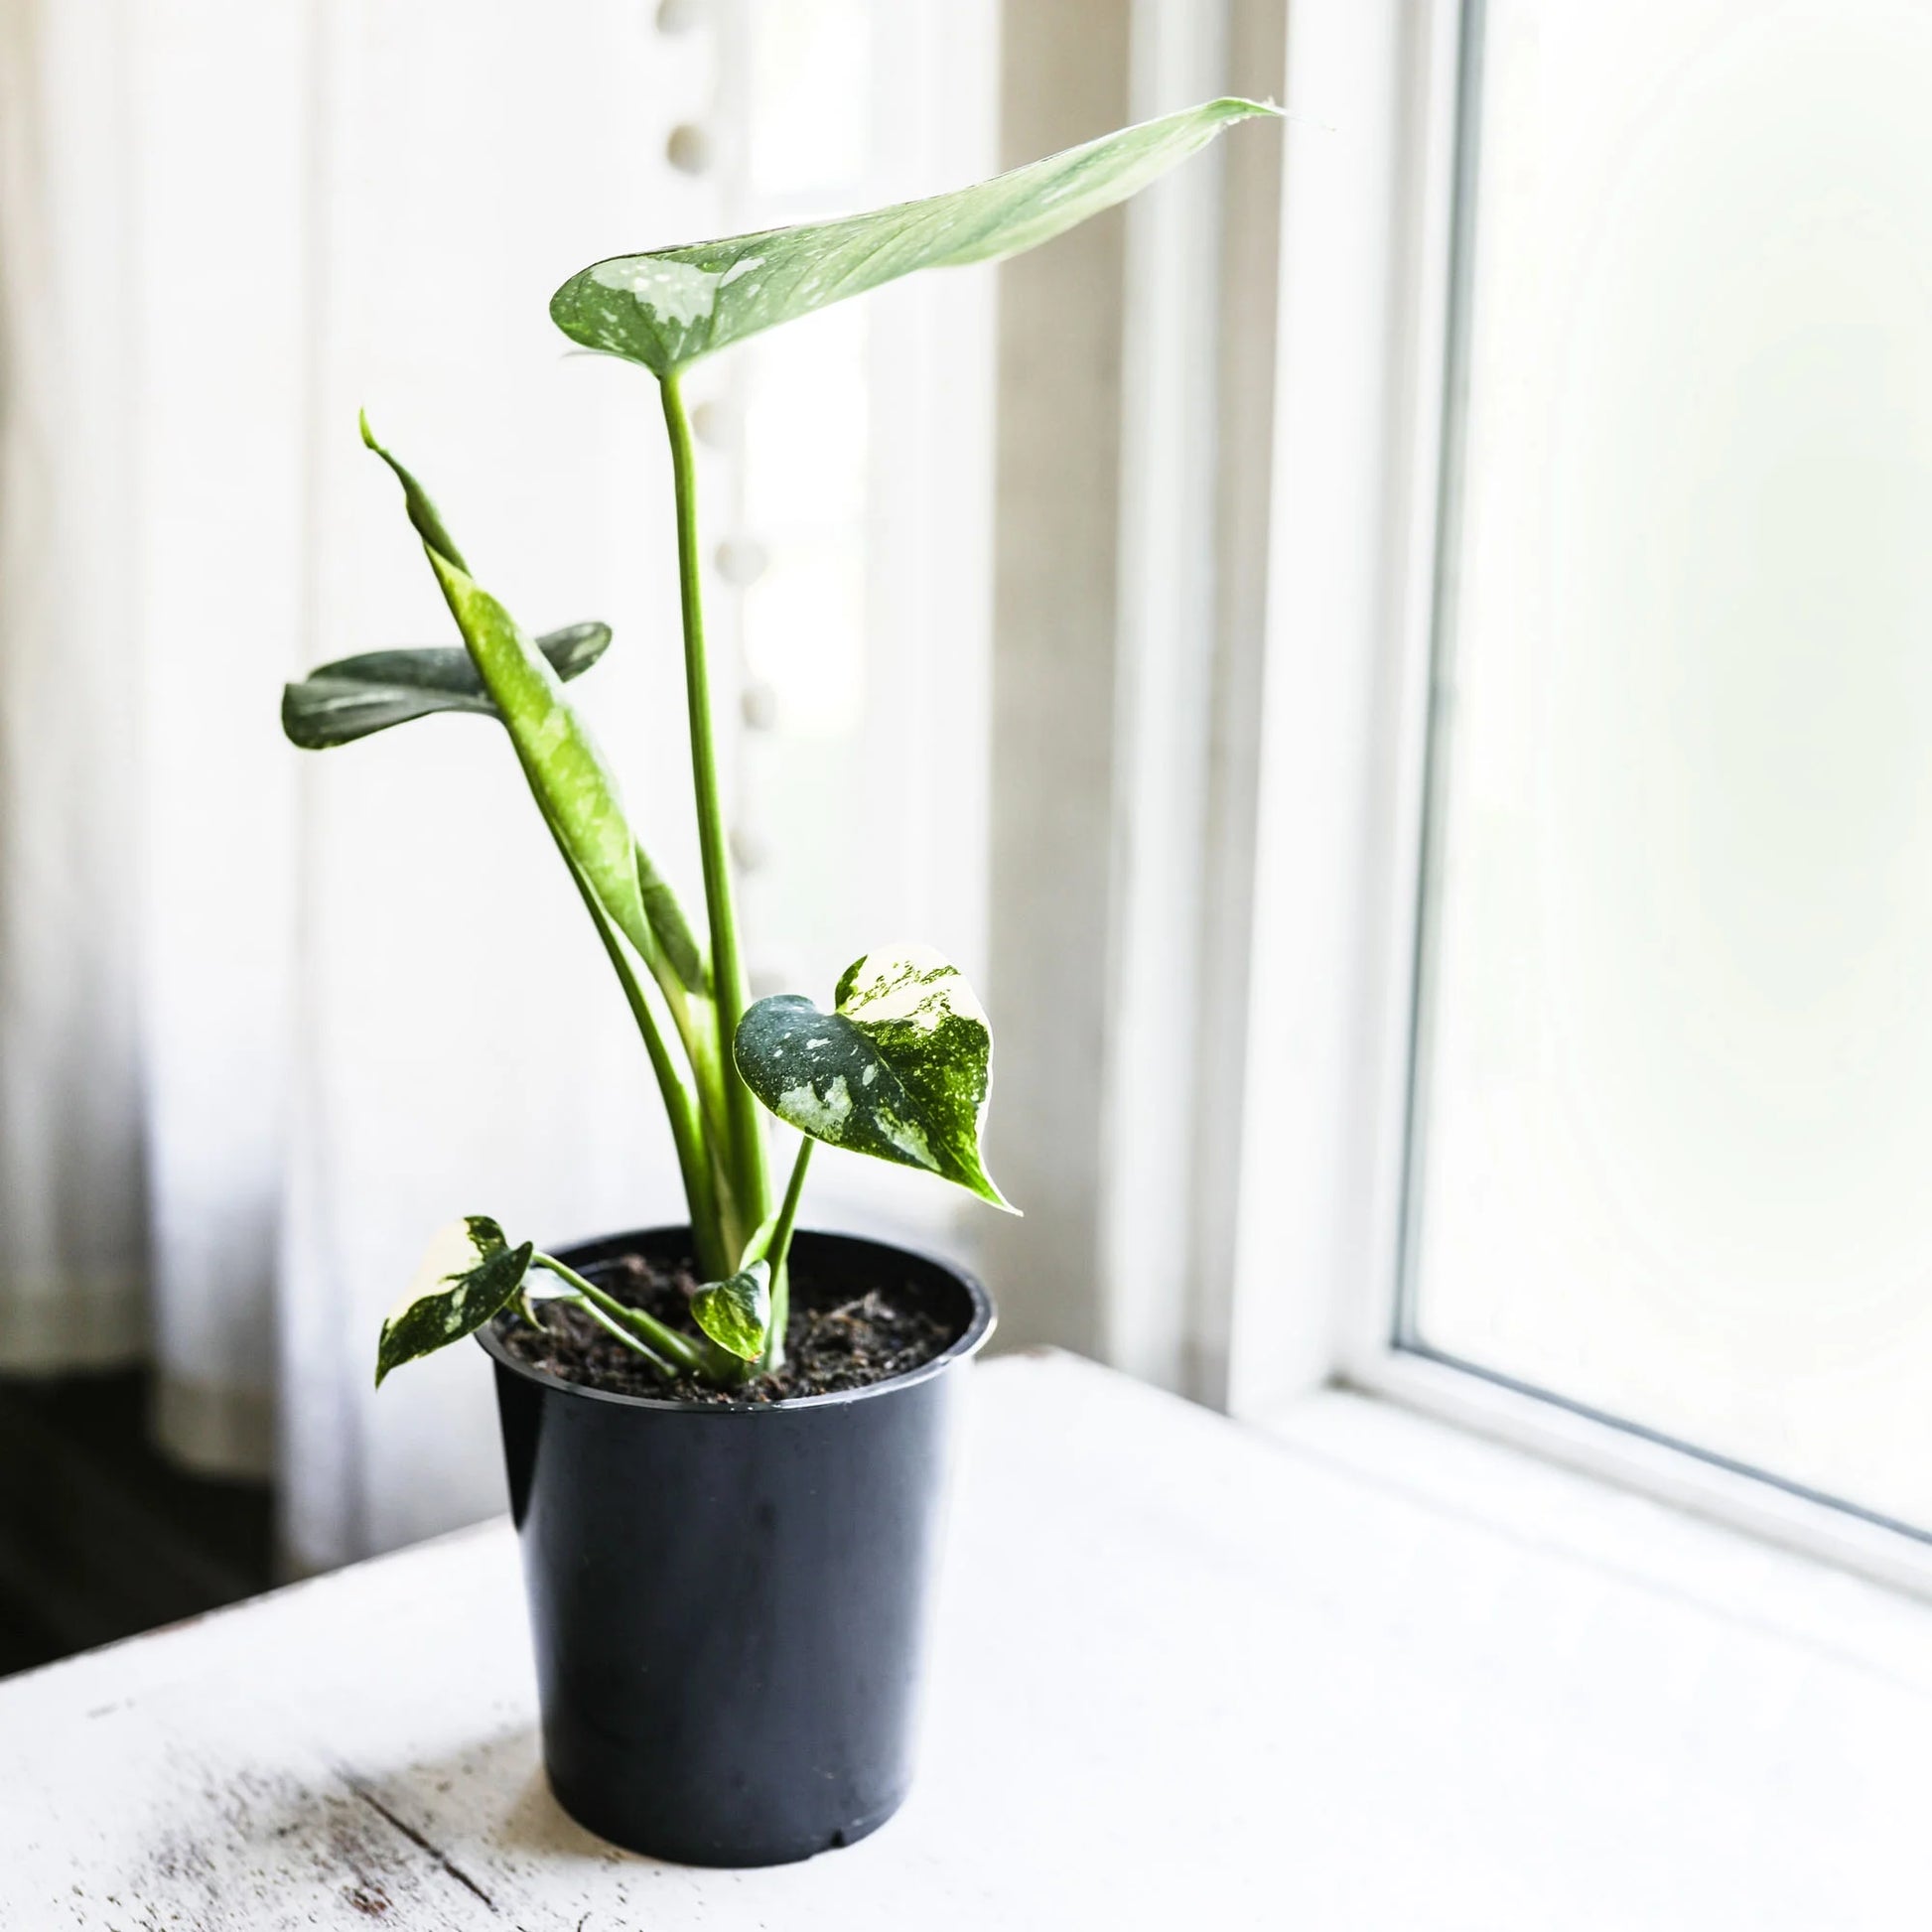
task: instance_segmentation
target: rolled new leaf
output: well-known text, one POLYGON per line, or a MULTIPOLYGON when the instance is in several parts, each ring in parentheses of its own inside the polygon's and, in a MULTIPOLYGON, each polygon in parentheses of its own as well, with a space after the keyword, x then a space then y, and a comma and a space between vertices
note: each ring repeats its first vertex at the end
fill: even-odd
MULTIPOLYGON (((325 664, 284 688, 282 722, 286 737, 301 749, 330 749, 414 719, 446 711, 500 717, 468 650, 460 647, 427 647, 370 652, 325 664)), ((588 621, 538 637, 537 646, 564 682, 579 676, 599 660, 612 639, 609 625, 588 621)))
POLYGON ((376 441, 364 415, 360 423, 364 442, 392 471, 402 487, 408 511, 477 670, 515 747, 530 786, 560 842, 610 917, 648 962, 659 949, 686 988, 703 991, 696 948, 672 895, 652 870, 647 894, 640 871, 641 854, 625 820, 617 783, 590 732, 566 697, 558 674, 497 600, 472 579, 426 492, 404 466, 376 441))
POLYGON ((696 993, 705 991, 707 982, 703 955, 673 889, 657 872, 641 847, 634 847, 634 860, 639 894, 647 921, 675 975, 687 990, 696 993))
POLYGON ((707 1284, 693 1294, 690 1305, 693 1318, 704 1333, 720 1347, 739 1359, 756 1362, 763 1351, 771 1317, 769 1289, 770 1267, 760 1259, 722 1282, 707 1284))
POLYGON ((746 1011, 733 1045, 739 1071, 759 1101, 784 1121, 820 1142, 935 1173, 1013 1212, 985 1170, 979 1143, 990 1091, 991 1035, 983 1010, 964 977, 938 954, 922 947, 869 953, 841 976, 831 1013, 794 994, 764 999, 746 1011))
POLYGON ((380 1329, 375 1377, 377 1387, 400 1364, 433 1352, 474 1332, 509 1305, 523 1283, 534 1253, 530 1242, 511 1249, 496 1221, 484 1216, 471 1216, 447 1225, 435 1236, 410 1285, 380 1329))
POLYGON ((643 364, 662 379, 715 349, 921 269, 991 261, 1030 249, 1127 198, 1241 119, 1279 113, 1273 105, 1227 97, 1134 126, 961 190, 839 219, 601 260, 569 279, 551 300, 551 318, 573 342, 643 364))

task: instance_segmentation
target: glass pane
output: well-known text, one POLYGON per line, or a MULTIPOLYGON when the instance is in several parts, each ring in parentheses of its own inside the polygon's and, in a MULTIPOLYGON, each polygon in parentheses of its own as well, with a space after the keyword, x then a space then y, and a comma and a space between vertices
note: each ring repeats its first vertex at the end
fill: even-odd
POLYGON ((1438 655, 1430 874, 1412 1141, 1407 1340, 1917 1526, 1932 1528, 1932 9, 1865 0, 1771 5, 1759 0, 1495 0, 1483 11, 1464 316, 1467 384, 1438 655))

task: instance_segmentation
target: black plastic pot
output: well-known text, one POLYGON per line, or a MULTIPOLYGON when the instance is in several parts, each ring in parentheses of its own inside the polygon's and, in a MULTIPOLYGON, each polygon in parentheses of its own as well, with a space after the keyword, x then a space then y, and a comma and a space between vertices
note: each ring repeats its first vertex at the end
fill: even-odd
MULTIPOLYGON (((792 1253, 815 1277, 903 1286, 959 1334, 945 1353, 914 1373, 867 1388, 776 1404, 722 1406, 642 1399, 584 1388, 515 1361, 486 1328, 534 1637, 546 1766, 557 1799, 583 1826, 621 1847, 683 1863, 746 1866, 791 1862, 865 1837, 895 1813, 909 1787, 914 1707, 954 1415, 965 1370, 994 1327, 993 1304, 977 1280, 934 1258, 855 1237, 799 1232, 792 1253)), ((685 1229, 653 1229, 565 1249, 558 1257, 581 1271, 632 1251, 672 1259, 689 1249, 685 1229)))

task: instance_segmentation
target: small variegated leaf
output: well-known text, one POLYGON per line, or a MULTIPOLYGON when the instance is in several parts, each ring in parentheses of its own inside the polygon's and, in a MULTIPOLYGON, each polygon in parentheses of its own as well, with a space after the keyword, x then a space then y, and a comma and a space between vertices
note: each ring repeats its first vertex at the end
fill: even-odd
MULTIPOLYGON (((327 663, 284 688, 282 722, 287 739, 304 750, 330 749, 440 711, 498 716, 470 653, 465 648, 442 646, 376 651, 327 663)), ((572 680, 595 664, 611 642, 611 629, 603 623, 585 622, 543 635, 535 641, 562 680, 572 680)))
POLYGON ((964 977, 938 954, 922 947, 871 953, 846 969, 830 1014, 795 994, 768 998, 748 1009, 735 1035, 735 1059, 741 1074, 759 1101, 787 1123, 820 1142, 936 1173, 1013 1212, 985 1170, 979 1144, 990 1089, 991 1034, 983 1011, 964 977))
POLYGON ((1267 103, 1223 98, 1114 133, 962 190, 833 220, 600 260, 568 280, 551 300, 551 318, 574 343, 643 364, 661 378, 734 342, 923 269, 997 260, 1036 246, 1125 199, 1208 143, 1229 123, 1280 111, 1267 103))
POLYGON ((392 470, 403 489, 405 504, 474 663, 512 741, 532 791, 571 863, 587 882, 610 918, 648 962, 659 945, 676 946, 689 964, 695 950, 684 920, 667 886, 647 865, 627 826, 614 775, 588 729, 565 695, 558 673, 499 603, 468 574, 426 492, 404 466, 377 442, 364 416, 360 424, 364 443, 392 470), (652 889, 647 897, 642 880, 647 871, 652 889))
POLYGON ((771 1315, 769 1289, 770 1268, 760 1259, 722 1282, 707 1284, 693 1294, 690 1306, 693 1318, 704 1333, 720 1347, 742 1360, 757 1361, 764 1348, 771 1315))
POLYGON ((383 1324, 379 1335, 375 1378, 377 1386, 400 1364, 432 1352, 473 1333, 512 1302, 522 1285, 534 1254, 530 1242, 511 1249, 494 1219, 472 1215, 448 1225, 435 1236, 410 1285, 383 1324))

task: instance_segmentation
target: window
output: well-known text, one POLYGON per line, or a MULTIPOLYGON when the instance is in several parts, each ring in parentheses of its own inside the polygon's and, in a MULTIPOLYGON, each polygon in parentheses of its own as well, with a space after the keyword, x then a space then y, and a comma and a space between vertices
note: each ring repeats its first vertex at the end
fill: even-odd
POLYGON ((1932 77, 1932 18, 1890 5, 1779 6, 1652 0, 1612 8, 1489 0, 1466 47, 1454 316, 1459 378, 1437 621, 1424 954, 1411 1136, 1404 1341, 1897 1519, 1932 1524, 1932 146, 1922 108, 1932 77))
POLYGON ((1827 6, 1743 0, 1472 0, 1424 8, 1309 6, 1290 29, 1289 105, 1331 129, 1325 151, 1305 137, 1285 188, 1283 328, 1249 1065, 1289 1071, 1247 1108, 1230 1377, 1235 1408, 1258 1412, 1327 1371, 1889 1570, 1923 1578, 1923 1553, 1894 1531, 1932 1532, 1932 148, 1921 106, 1932 77, 1932 14, 1869 0, 1827 6))

